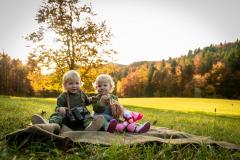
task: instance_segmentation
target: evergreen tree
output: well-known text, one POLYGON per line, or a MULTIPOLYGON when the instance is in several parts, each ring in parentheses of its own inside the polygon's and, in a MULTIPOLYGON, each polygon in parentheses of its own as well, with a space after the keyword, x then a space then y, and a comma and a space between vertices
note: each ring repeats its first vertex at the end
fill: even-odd
POLYGON ((166 63, 165 65, 165 60, 163 59, 160 67, 160 71, 163 71, 161 70, 165 67, 166 63))
POLYGON ((176 59, 175 61, 174 59, 171 63, 171 67, 172 67, 171 71, 174 75, 176 73, 175 70, 175 69, 177 65, 176 59))
POLYGON ((154 88, 152 82, 152 78, 153 74, 156 69, 154 66, 154 63, 152 63, 149 70, 148 77, 148 83, 145 90, 145 95, 148 97, 153 97, 154 95, 154 88))
POLYGON ((204 53, 203 62, 203 73, 206 73, 210 71, 212 67, 214 58, 213 57, 213 53, 208 50, 207 50, 205 54, 204 53))

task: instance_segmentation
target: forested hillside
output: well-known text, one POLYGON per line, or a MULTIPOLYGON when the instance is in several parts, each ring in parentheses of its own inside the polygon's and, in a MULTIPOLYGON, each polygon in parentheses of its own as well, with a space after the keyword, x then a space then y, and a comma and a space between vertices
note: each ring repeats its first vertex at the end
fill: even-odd
POLYGON ((22 64, 22 62, 18 59, 11 59, 7 54, 3 52, 4 53, 0 53, 0 94, 2 95, 6 95, 25 96, 29 96, 34 94, 33 91, 32 86, 31 88, 30 82, 27 77, 28 73, 28 67, 22 64))
MULTIPOLYGON (((110 73, 116 83, 116 87, 114 93, 121 97, 195 97, 194 88, 201 88, 201 97, 225 98, 234 99, 240 99, 240 42, 238 41, 215 45, 211 45, 202 49, 189 50, 188 54, 175 58, 169 58, 168 60, 135 62, 129 65, 123 65, 119 64, 115 65, 115 69, 112 65, 108 65, 101 68, 90 70, 87 74, 82 77, 85 84, 83 90, 89 93, 95 93, 91 85, 96 76, 102 73, 110 73)), ((61 80, 60 76, 56 76, 57 72, 51 73, 44 75, 40 72, 33 74, 31 65, 23 65, 20 60, 12 59, 4 52, 0 54, 0 69, 1 73, 0 80, 0 94, 5 95, 28 96, 57 96, 61 91, 61 80)))
POLYGON ((195 97, 194 88, 201 88, 201 97, 227 98, 240 99, 240 42, 238 41, 216 45, 211 45, 202 49, 189 50, 188 54, 175 58, 169 58, 168 60, 164 60, 151 62, 148 61, 136 62, 130 65, 115 69, 111 75, 114 77, 117 85, 115 92, 119 97, 160 97, 195 97))

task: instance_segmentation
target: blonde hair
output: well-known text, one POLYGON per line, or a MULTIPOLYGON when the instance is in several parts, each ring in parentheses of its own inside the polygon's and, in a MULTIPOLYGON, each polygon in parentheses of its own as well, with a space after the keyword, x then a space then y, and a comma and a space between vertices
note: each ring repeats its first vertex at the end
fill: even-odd
POLYGON ((110 92, 112 92, 114 90, 115 86, 114 82, 111 76, 106 74, 103 74, 99 75, 96 79, 96 80, 93 84, 93 86, 97 93, 97 86, 99 82, 109 82, 111 87, 110 92))
POLYGON ((71 79, 79 80, 80 85, 80 89, 82 87, 84 83, 81 81, 81 78, 78 72, 73 70, 71 70, 67 72, 63 75, 62 82, 63 92, 67 92, 67 89, 65 87, 68 80, 73 80, 71 79))

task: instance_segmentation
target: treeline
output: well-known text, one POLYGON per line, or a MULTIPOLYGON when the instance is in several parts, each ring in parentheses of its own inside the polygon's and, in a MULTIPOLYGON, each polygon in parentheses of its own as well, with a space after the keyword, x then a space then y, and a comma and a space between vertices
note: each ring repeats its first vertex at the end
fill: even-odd
POLYGON ((30 96, 34 95, 34 93, 29 81, 27 77, 28 73, 28 69, 27 66, 23 65, 21 61, 18 59, 13 59, 3 52, 4 53, 0 53, 0 70, 1 74, 0 79, 0 94, 3 95, 23 96, 30 96))
MULTIPOLYGON (((114 79, 116 86, 114 93, 120 97, 195 97, 194 89, 198 87, 201 91, 201 97, 217 98, 240 99, 240 42, 238 41, 216 45, 211 45, 202 49, 189 50, 188 54, 177 58, 169 58, 168 60, 156 61, 149 61, 135 62, 127 66, 119 65, 115 65, 115 69, 111 64, 104 67, 92 70, 85 75, 81 73, 82 69, 78 70, 85 84, 83 90, 88 94, 96 93, 92 87, 92 83, 96 77, 98 75, 102 73, 110 74, 114 79)), ((0 95, 27 96, 56 97, 62 91, 61 82, 61 77, 55 72, 44 75, 40 72, 32 72, 33 69, 31 65, 23 65, 19 59, 12 59, 4 52, 0 54, 0 69, 1 73, 0 80, 0 95)))
POLYGON ((115 93, 121 97, 194 97, 195 95, 194 88, 199 88, 201 91, 201 97, 240 99, 240 42, 238 41, 216 45, 211 45, 202 49, 189 50, 188 54, 177 58, 170 58, 166 60, 150 62, 149 61, 137 62, 127 66, 116 68, 112 74, 116 83, 116 88, 115 93))
POLYGON ((18 59, 13 59, 7 54, 3 52, 4 53, 0 53, 0 74, 1 72, 0 81, 0 95, 20 96, 22 97, 29 96, 50 97, 55 97, 59 95, 60 91, 57 91, 52 89, 48 89, 46 84, 49 80, 49 76, 48 75, 44 75, 40 74, 34 76, 36 76, 34 80, 30 79, 32 78, 32 74, 31 74, 29 65, 25 65, 18 59), (38 85, 43 83, 43 85, 42 85, 37 88, 35 84, 37 83, 38 85))

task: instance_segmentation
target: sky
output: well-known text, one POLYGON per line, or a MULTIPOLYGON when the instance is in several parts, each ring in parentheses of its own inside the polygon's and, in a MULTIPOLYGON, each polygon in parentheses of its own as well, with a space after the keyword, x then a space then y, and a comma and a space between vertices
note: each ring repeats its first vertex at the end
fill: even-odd
MULTIPOLYGON (((200 47, 201 49, 212 44, 217 44, 227 42, 233 42, 240 38, 240 0, 84 0, 80 3, 92 4, 93 10, 97 15, 98 19, 102 21, 106 20, 107 25, 111 30, 114 35, 111 48, 118 52, 114 57, 117 61, 115 62, 126 65, 139 61, 160 61, 164 59, 179 57, 187 54, 189 50, 194 50, 200 47)), ((0 53, 5 52, 12 58, 19 58, 25 65, 28 54, 31 51, 25 46, 29 43, 23 37, 33 32, 38 30, 39 26, 35 20, 35 16, 43 0, 0 0, 0 53)))

